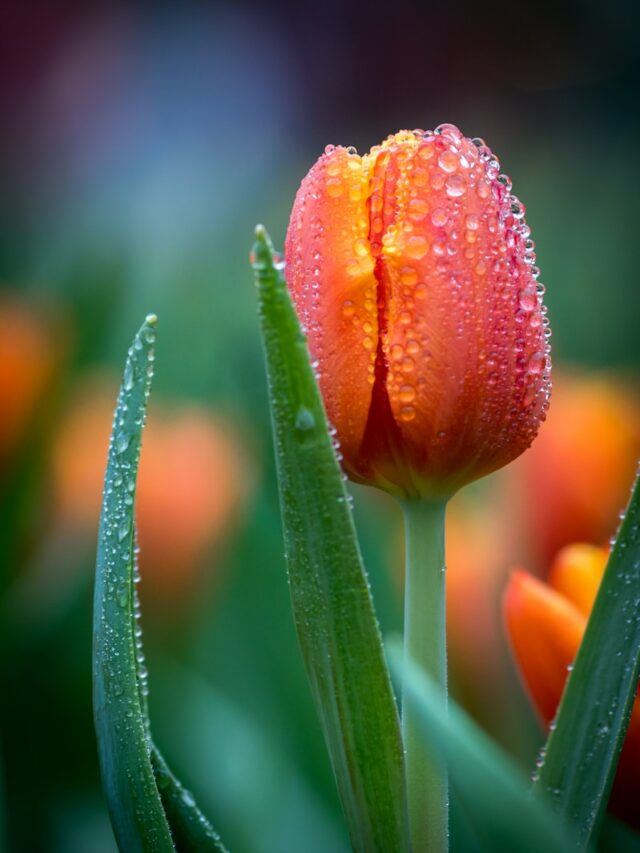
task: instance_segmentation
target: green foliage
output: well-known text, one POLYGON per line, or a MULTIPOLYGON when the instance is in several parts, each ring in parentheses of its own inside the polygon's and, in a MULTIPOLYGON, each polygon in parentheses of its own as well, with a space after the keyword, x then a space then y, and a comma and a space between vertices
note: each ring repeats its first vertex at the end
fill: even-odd
POLYGON ((189 794, 172 774, 151 741, 147 704, 146 674, 137 619, 139 608, 135 586, 136 580, 134 505, 142 433, 153 368, 156 318, 149 315, 137 334, 129 351, 114 419, 105 480, 98 546, 94 603, 94 636, 93 659, 94 714, 103 785, 118 846, 125 853, 174 851, 225 851, 217 837, 189 794))
POLYGON ((267 370, 289 580, 295 623, 313 695, 329 751, 353 846, 357 851, 387 851, 393 853, 405 849, 405 832, 402 747, 397 710, 384 658, 380 634, 354 528, 348 495, 332 443, 306 344, 270 242, 264 230, 259 227, 254 252, 254 267, 259 293, 260 315, 267 370))

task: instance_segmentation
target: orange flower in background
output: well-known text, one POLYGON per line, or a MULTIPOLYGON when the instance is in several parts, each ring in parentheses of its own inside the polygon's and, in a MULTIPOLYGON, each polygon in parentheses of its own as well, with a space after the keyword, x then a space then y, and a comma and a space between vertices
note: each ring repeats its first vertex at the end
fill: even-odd
POLYGON ((530 234, 520 202, 510 194, 510 180, 499 172, 499 162, 482 140, 468 140, 453 125, 441 125, 435 132, 401 131, 361 157, 352 149, 329 146, 302 183, 295 202, 285 244, 286 278, 318 367, 328 418, 337 430, 347 474, 355 481, 377 485, 402 496, 448 497, 461 486, 506 464, 530 445, 545 414, 549 391, 549 355, 547 326, 530 234))
MULTIPOLYGON (((503 603, 507 631, 518 667, 531 699, 544 723, 548 725, 555 716, 567 676, 567 671, 576 656, 608 557, 607 549, 584 545, 573 545, 561 550, 552 567, 547 584, 520 570, 512 574, 505 592, 503 603)), ((640 701, 636 698, 612 794, 612 808, 625 819, 638 822, 637 793, 640 783, 640 701)))
POLYGON ((629 485, 633 482, 640 453, 640 404, 636 395, 618 379, 604 375, 565 375, 555 378, 554 399, 545 428, 532 450, 507 471, 512 498, 521 506, 522 517, 521 525, 534 559, 542 567, 547 566, 560 548, 574 541, 590 541, 604 544, 615 527, 618 514, 628 502, 629 485))
POLYGON ((511 664, 500 624, 500 599, 510 569, 515 565, 527 565, 536 574, 546 578, 553 555, 546 558, 552 546, 556 555, 561 547, 579 540, 606 543, 627 501, 640 453, 640 411, 634 386, 613 375, 564 372, 556 367, 552 405, 543 430, 529 451, 498 474, 455 496, 449 505, 447 539, 447 597, 449 652, 452 682, 459 696, 492 734, 515 749, 521 737, 522 722, 518 700, 514 702, 511 664), (504 695, 502 702, 493 699, 504 695))
POLYGON ((0 467, 4 467, 11 455, 23 442, 38 408, 44 398, 52 380, 61 355, 58 336, 42 314, 25 301, 15 296, 2 294, 0 298, 0 467))
MULTIPOLYGON (((168 409, 151 407, 144 432, 136 499, 136 513, 141 551, 140 557, 144 593, 168 598, 191 587, 194 574, 214 545, 224 538, 246 499, 251 477, 246 464, 246 454, 226 423, 201 407, 190 405, 168 409)), ((61 422, 53 452, 53 475, 57 507, 64 523, 84 528, 93 535, 97 528, 109 436, 117 392, 116 383, 94 375, 78 392, 61 422)))

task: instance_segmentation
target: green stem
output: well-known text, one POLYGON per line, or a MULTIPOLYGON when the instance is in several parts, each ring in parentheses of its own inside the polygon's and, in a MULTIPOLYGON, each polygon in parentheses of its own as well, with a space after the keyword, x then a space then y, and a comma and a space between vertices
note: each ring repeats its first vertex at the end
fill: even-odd
MULTIPOLYGON (((407 501, 403 503, 405 527, 406 551, 404 648, 405 661, 410 659, 431 675, 443 687, 443 702, 447 702, 444 530, 445 502, 407 501)), ((448 783, 446 767, 440 758, 431 754, 425 747, 417 714, 407 696, 403 695, 402 710, 402 727, 406 757, 407 796, 409 829, 413 853, 445 853, 448 849, 448 783)))

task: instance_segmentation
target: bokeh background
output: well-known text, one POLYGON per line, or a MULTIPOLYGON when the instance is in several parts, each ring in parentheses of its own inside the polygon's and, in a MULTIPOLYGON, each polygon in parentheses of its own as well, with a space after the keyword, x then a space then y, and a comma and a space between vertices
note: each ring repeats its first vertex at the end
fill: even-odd
MULTIPOLYGON (((543 737, 510 661, 498 604, 509 570, 518 565, 543 576, 556 550, 571 541, 608 542, 628 493, 640 448, 640 418, 637 396, 640 242, 637 236, 640 6, 620 0, 559 2, 550 7, 512 3, 393 3, 283 2, 37 3, 16 1, 5 6, 0 34, 0 552, 0 830, 8 851, 111 853, 115 848, 99 783, 90 701, 92 576, 101 481, 119 374, 130 338, 149 310, 160 315, 152 410, 144 442, 138 505, 141 545, 143 615, 154 731, 167 757, 234 851, 346 851, 345 831, 320 731, 309 699, 290 614, 255 299, 248 259, 255 222, 265 222, 279 245, 299 181, 328 142, 368 148, 394 130, 456 122, 468 136, 481 135, 494 147, 526 208, 547 290, 556 380, 550 418, 534 449, 507 470, 466 491, 452 506, 449 543, 451 665, 454 694, 492 735, 530 768, 543 737)), ((400 628, 402 544, 398 511, 391 500, 354 488, 358 526, 384 633, 400 628)))

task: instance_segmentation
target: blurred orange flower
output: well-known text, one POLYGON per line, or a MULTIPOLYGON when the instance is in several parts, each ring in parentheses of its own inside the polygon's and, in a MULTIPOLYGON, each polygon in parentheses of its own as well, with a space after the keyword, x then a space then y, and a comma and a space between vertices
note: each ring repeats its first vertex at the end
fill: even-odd
POLYGON ((640 405, 631 388, 620 379, 607 375, 585 375, 558 371, 554 381, 554 392, 548 418, 532 448, 500 473, 454 497, 450 505, 447 530, 448 628, 452 685, 461 699, 494 734, 516 746, 521 732, 520 710, 511 695, 511 668, 500 627, 500 597, 508 571, 515 565, 527 565, 537 574, 546 575, 552 557, 563 546, 578 540, 604 543, 616 528, 618 515, 626 503, 640 453, 640 405), (499 694, 512 698, 500 704, 490 699, 499 694))
MULTIPOLYGON (((223 539, 245 501, 252 478, 243 448, 227 423, 203 408, 195 405, 172 406, 172 410, 151 406, 144 433, 136 498, 136 507, 144 594, 166 599, 192 588, 194 576, 210 549, 223 539)), ((91 376, 77 391, 59 428, 53 451, 53 476, 57 507, 64 522, 94 533, 97 529, 110 429, 117 391, 116 383, 103 376, 91 376)))
MULTIPOLYGON (((547 726, 555 716, 567 676, 567 671, 576 656, 608 557, 607 549, 580 544, 565 547, 558 555, 552 567, 546 584, 521 569, 511 575, 503 600, 504 615, 513 653, 524 683, 541 719, 547 726)), ((627 819, 638 821, 637 792, 640 785, 640 701, 636 698, 612 796, 612 806, 616 812, 627 819)))
POLYGON ((52 326, 47 324, 44 316, 31 305, 14 295, 1 294, 0 299, 0 471, 8 463, 13 452, 21 446, 30 427, 38 407, 42 403, 61 357, 60 341, 52 326))
POLYGON ((525 532, 536 563, 544 570, 561 547, 574 541, 588 541, 604 544, 615 528, 618 514, 626 504, 640 454, 640 402, 621 381, 610 376, 568 375, 556 377, 553 402, 545 426, 533 447, 509 470, 509 485, 522 510, 521 529, 525 532))

